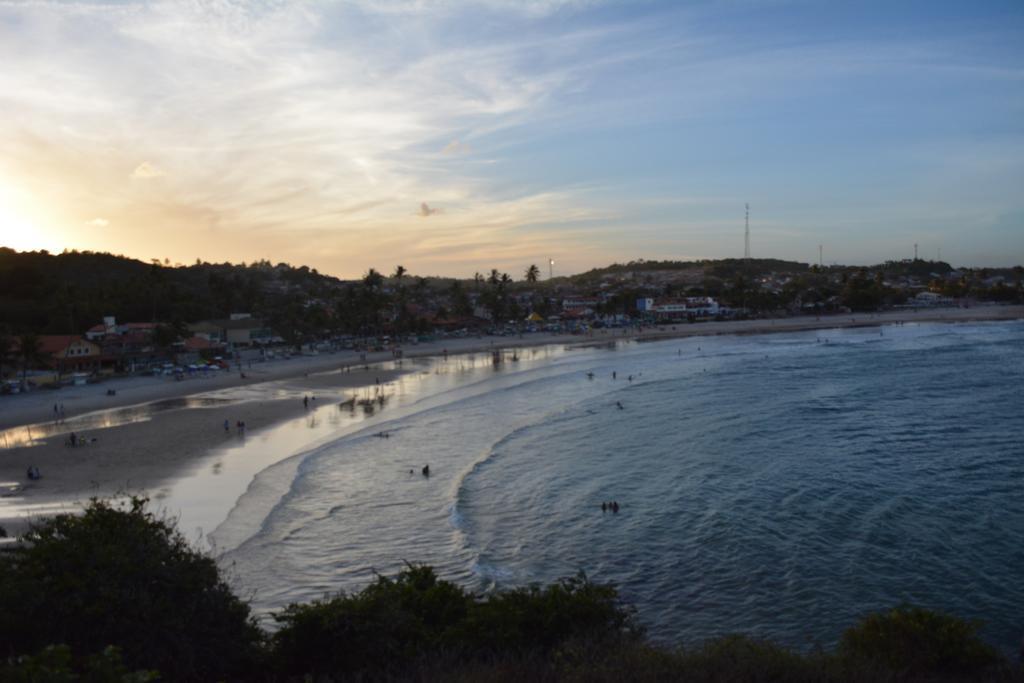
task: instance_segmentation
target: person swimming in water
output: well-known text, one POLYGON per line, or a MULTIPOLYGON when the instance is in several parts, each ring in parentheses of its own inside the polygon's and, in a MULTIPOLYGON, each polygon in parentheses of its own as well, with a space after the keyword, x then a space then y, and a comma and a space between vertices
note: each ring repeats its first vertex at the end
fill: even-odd
POLYGON ((620 401, 617 401, 616 404, 619 410, 624 410, 624 407, 620 401))
POLYGON ((429 477, 430 475, 430 470, 429 465, 425 465, 422 469, 421 472, 424 477, 429 477))

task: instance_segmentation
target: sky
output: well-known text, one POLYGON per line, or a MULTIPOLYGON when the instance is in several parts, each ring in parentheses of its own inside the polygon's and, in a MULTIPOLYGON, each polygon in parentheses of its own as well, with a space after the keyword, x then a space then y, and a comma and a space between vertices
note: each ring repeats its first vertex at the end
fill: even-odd
POLYGON ((919 255, 966 266, 1008 266, 1024 262, 1024 2, 825 2, 730 0, 687 2, 555 0, 363 0, 311 2, 200 0, 165 2, 0 1, 0 245, 17 249, 94 250, 174 263, 283 261, 346 278, 403 265, 413 274, 468 277, 495 267, 519 280, 530 263, 563 275, 618 261, 742 257, 745 203, 750 203, 751 256, 817 262, 820 244, 825 263, 867 264, 919 255))

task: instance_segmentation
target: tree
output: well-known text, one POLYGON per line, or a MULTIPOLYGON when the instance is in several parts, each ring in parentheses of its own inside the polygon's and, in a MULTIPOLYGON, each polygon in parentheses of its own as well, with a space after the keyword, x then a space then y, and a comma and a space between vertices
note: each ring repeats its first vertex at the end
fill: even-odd
POLYGON ((398 280, 399 286, 401 286, 401 282, 403 278, 407 273, 407 271, 405 267, 401 265, 397 265, 395 269, 393 277, 398 280))
POLYGON ((498 270, 492 267, 490 274, 487 278, 487 282, 492 285, 497 285, 500 280, 500 274, 498 270))
POLYGON ((370 268, 363 278, 363 283, 366 288, 373 291, 380 290, 383 285, 384 279, 383 275, 373 268, 370 268))
POLYGON ((484 281, 484 277, 481 273, 475 272, 473 277, 474 281, 474 287, 476 291, 479 291, 481 286, 484 281))
POLYGON ((0 331, 0 380, 2 380, 4 375, 4 366, 12 357, 12 352, 13 340, 6 332, 0 331))
POLYGON ((113 644, 121 649, 129 668, 157 668, 167 680, 221 680, 225 678, 246 678, 245 671, 255 660, 263 637, 246 605, 230 592, 213 559, 193 549, 171 523, 146 510, 146 498, 134 498, 120 505, 93 499, 81 515, 61 514, 33 527, 22 543, 0 558, 0 640, 11 654, 31 654, 50 644, 66 644, 76 653, 96 653, 113 644))
POLYGON ((526 281, 532 284, 537 282, 539 278, 539 269, 536 264, 531 264, 526 271, 525 275, 526 281))
POLYGON ((19 336, 20 355, 22 362, 22 387, 26 386, 27 372, 29 366, 39 364, 43 359, 43 355, 41 347, 41 341, 37 335, 30 333, 19 336))

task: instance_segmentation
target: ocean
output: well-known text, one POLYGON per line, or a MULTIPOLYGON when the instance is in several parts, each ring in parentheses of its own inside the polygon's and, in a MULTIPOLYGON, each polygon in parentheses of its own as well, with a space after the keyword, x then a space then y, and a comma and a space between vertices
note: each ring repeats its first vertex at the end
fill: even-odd
POLYGON ((696 644, 713 636, 739 632, 795 647, 830 646, 863 613, 908 603, 982 620, 985 639, 1013 653, 1024 635, 1024 321, 962 324, 924 324, 751 336, 695 337, 677 340, 524 350, 495 364, 489 354, 407 363, 414 371, 388 388, 386 402, 323 407, 317 414, 359 414, 361 419, 319 434, 316 445, 261 470, 211 538, 239 591, 262 612, 364 586, 378 574, 394 573, 408 562, 432 564, 441 576, 478 591, 554 580, 583 571, 594 581, 615 583, 655 642, 696 644), (602 512, 601 503, 615 500, 620 512, 602 512))

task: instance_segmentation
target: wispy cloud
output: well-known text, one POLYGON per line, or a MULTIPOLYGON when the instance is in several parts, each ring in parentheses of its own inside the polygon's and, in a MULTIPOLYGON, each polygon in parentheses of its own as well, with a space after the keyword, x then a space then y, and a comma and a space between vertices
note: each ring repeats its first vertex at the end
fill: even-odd
POLYGON ((427 217, 435 215, 443 212, 443 210, 439 208, 433 208, 429 206, 426 202, 422 202, 417 212, 420 217, 427 217))
POLYGON ((449 155, 457 155, 472 153, 472 146, 457 139, 454 139, 446 145, 442 150, 442 154, 449 155))
MULTIPOLYGON (((283 258, 350 275, 383 257, 423 270, 513 264, 556 256, 568 266, 617 251, 640 222, 657 245, 671 244, 675 225, 729 223, 735 207, 719 199, 786 188, 777 201, 808 202, 804 185, 818 181, 814 163, 865 122, 909 117, 901 133, 916 134, 919 120, 956 107, 936 97, 897 107, 889 96, 904 82, 949 93, 946 78, 972 87, 987 79, 1002 87, 1019 81, 1020 63, 953 58, 941 41, 781 38, 735 40, 718 22, 708 29, 694 7, 588 11, 595 3, 569 0, 396 0, 313 3, 154 0, 146 3, 0 2, 0 112, 0 174, 26 196, 48 197, 37 212, 72 241, 84 216, 103 215, 102 248, 150 256, 156 251, 177 260, 283 258), (804 145, 803 175, 777 170, 804 145), (664 187, 674 183, 688 199, 667 208, 664 187), (805 129, 831 124, 819 139, 805 129), (846 97, 845 87, 869 85, 846 97)), ((863 169, 853 166, 820 193, 838 191, 863 169)), ((850 165, 855 152, 829 155, 828 171, 850 165)), ((686 248, 714 255, 715 240, 696 237, 686 248)), ((1011 160, 1001 172, 1019 180, 1020 164, 1011 160)), ((1002 153, 1012 159, 1020 144, 1013 141, 1002 153)), ((1013 212, 1003 199, 991 211, 1013 212)), ((1020 124, 1004 123, 1016 135, 1020 124)))
POLYGON ((162 177, 166 174, 163 171, 147 161, 148 162, 143 162, 136 167, 131 174, 131 177, 138 179, 149 179, 162 177))
POLYGON ((91 227, 100 228, 104 228, 110 225, 110 221, 103 218, 97 217, 84 222, 84 225, 91 227))

